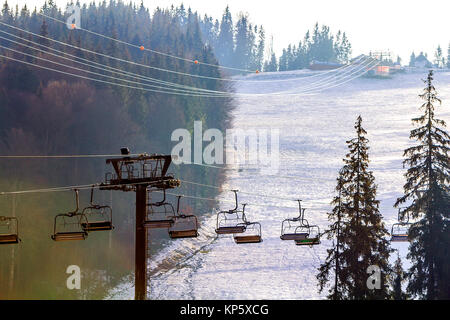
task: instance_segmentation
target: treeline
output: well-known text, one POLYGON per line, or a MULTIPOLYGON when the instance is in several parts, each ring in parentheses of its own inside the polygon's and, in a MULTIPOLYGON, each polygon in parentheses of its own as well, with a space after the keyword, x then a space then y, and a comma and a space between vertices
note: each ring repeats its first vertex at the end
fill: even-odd
MULTIPOLYGON (((218 19, 214 20, 211 16, 206 15, 201 19, 200 24, 202 32, 205 42, 211 46, 221 65, 241 69, 261 71, 264 63, 265 45, 265 32, 263 26, 258 26, 251 23, 247 14, 240 13, 236 22, 233 22, 232 14, 228 6, 227 6, 220 21, 218 19)), ((179 13, 182 17, 184 13, 184 8, 180 6, 179 13)))
POLYGON ((317 22, 312 32, 308 30, 305 35, 303 40, 296 45, 289 45, 285 50, 284 48, 277 64, 276 55, 272 53, 270 58, 265 64, 264 71, 281 71, 294 70, 306 68, 314 61, 329 63, 339 63, 344 64, 348 62, 351 56, 351 44, 348 39, 345 32, 338 31, 336 35, 332 34, 329 27, 324 25, 319 28, 319 24, 317 22))
MULTIPOLYGON (((117 154, 120 147, 128 146, 132 152, 171 153, 171 133, 178 128, 193 129, 194 120, 202 120, 204 129, 210 128, 227 129, 233 102, 225 98, 203 98, 139 90, 77 78, 69 74, 107 80, 84 71, 87 67, 50 55, 52 48, 95 62, 139 75, 196 87, 224 91, 232 90, 221 81, 165 72, 160 69, 176 70, 181 73, 198 74, 221 79, 220 69, 143 51, 79 30, 69 30, 65 24, 44 18, 38 12, 65 21, 63 10, 49 0, 40 9, 10 8, 7 1, 3 4, 0 22, 26 30, 22 31, 2 25, 1 30, 14 34, 17 38, 1 33, 2 37, 13 39, 16 43, 1 39, 0 44, 17 51, 0 50, 2 55, 19 61, 0 58, 0 154, 5 155, 117 154), (94 52, 160 68, 152 69, 130 64, 99 55, 94 52), (32 66, 38 65, 70 73, 62 74, 32 66), (57 66, 41 59, 47 59, 63 64, 57 66), (74 46, 70 47, 48 39, 54 39, 74 46), (73 70, 69 66, 75 66, 84 70, 73 70), (26 42, 25 38, 41 45, 26 42)), ((49 239, 53 228, 53 217, 58 213, 73 210, 74 200, 71 193, 45 194, 38 196, 4 196, 0 198, 1 215, 19 216, 23 241, 19 249, 2 250, 0 254, 0 298, 102 298, 108 289, 132 270, 134 200, 129 194, 99 192, 99 197, 108 203, 112 203, 116 228, 109 239, 107 235, 94 235, 99 238, 65 246, 56 245, 49 239), (83 287, 90 291, 71 291, 57 287, 63 283, 53 275, 64 273, 65 268, 78 260, 85 272, 100 270, 109 281, 93 276, 83 287), (35 265, 41 271, 36 273, 35 265)), ((142 5, 126 4, 121 0, 81 6, 81 24, 82 28, 151 49, 212 64, 218 63, 211 47, 202 40, 199 16, 192 11, 180 16, 179 8, 165 9, 159 8, 151 13, 142 5)), ((104 181, 105 167, 104 159, 55 160, 16 159, 0 161, 0 191, 95 183, 104 181)), ((183 171, 173 165, 169 171, 186 180, 202 182, 215 181, 219 186, 223 178, 221 170, 183 166, 183 171)), ((212 199, 217 191, 193 186, 182 186, 181 193, 212 199)), ((199 214, 209 210, 212 203, 187 200, 183 203, 199 214)), ((154 249, 162 245, 161 233, 154 232, 154 249)), ((86 204, 88 195, 81 191, 81 205, 86 204)), ((110 74, 105 71, 92 70, 104 74, 110 74)), ((124 83, 119 80, 109 80, 115 83, 124 83)))
MULTIPOLYGON (((313 61, 340 63, 347 63, 351 55, 351 44, 345 32, 337 31, 336 36, 332 34, 329 27, 325 25, 320 27, 317 22, 312 31, 307 31, 302 41, 295 45, 290 45, 284 49, 281 56, 277 58, 271 43, 267 44, 265 31, 263 27, 251 23, 248 14, 239 13, 238 20, 234 24, 231 11, 227 5, 220 21, 207 15, 201 19, 200 24, 204 41, 212 47, 221 65, 240 69, 264 71, 268 72, 292 70, 307 68, 313 61)), ((185 7, 181 6, 175 10, 177 15, 185 20, 188 15, 192 13, 190 8, 186 12, 185 7)))

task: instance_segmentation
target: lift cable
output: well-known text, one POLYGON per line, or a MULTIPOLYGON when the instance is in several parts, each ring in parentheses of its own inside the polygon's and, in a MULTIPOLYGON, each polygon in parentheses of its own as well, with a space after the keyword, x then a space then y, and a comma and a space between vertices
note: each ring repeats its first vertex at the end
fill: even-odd
MULTIPOLYGON (((20 158, 31 158, 29 159, 36 158, 44 159, 47 158, 98 158, 119 157, 124 157, 124 155, 122 154, 88 154, 84 155, 0 155, 0 158, 9 158, 13 159, 20 158)), ((142 154, 137 153, 135 154, 130 154, 126 156, 141 156, 142 154)))
MULTIPOLYGON (((107 75, 75 67, 65 64, 53 61, 52 60, 37 56, 26 53, 10 48, 0 45, 0 49, 1 48, 17 53, 34 58, 35 59, 44 61, 49 62, 56 65, 75 70, 107 78, 118 81, 151 87, 159 89, 170 90, 174 92, 192 93, 194 91, 190 90, 170 88, 154 85, 128 80, 107 75)), ((216 97, 217 95, 208 94, 200 92, 195 93, 201 95, 216 97)), ((1 35, 0 38, 4 38, 1 35)))
MULTIPOLYGON (((168 81, 164 81, 162 80, 135 74, 130 72, 124 71, 120 69, 110 67, 97 62, 93 62, 89 60, 74 56, 75 58, 99 65, 105 68, 109 69, 118 70, 122 73, 126 73, 130 75, 130 77, 139 78, 144 78, 149 81, 154 82, 152 81, 170 85, 171 86, 176 86, 184 88, 198 91, 202 91, 226 95, 230 95, 230 92, 224 91, 211 90, 182 85, 168 81)), ((368 64, 374 63, 370 59, 366 59, 366 61, 362 63, 355 63, 363 58, 360 56, 355 62, 353 66, 347 66, 347 70, 342 72, 338 73, 334 76, 329 76, 319 80, 315 82, 313 82, 306 86, 301 87, 299 88, 305 89, 309 89, 313 87, 323 86, 327 83, 340 80, 338 77, 341 77, 356 67, 361 66, 357 72, 353 72, 352 75, 358 72, 362 69, 366 68, 367 70, 375 66, 368 68, 368 64)), ((280 92, 276 93, 258 94, 253 94, 237 93, 240 95, 250 95, 255 96, 268 95, 289 94, 292 90, 290 91, 280 92)), ((25 41, 33 43, 40 46, 43 46, 40 44, 27 39, 22 38, 12 34, 5 31, 0 30, 0 32, 5 33, 16 38, 20 38, 25 41)), ((48 50, 49 49, 66 55, 73 56, 69 54, 62 51, 50 48, 44 46, 48 50)), ((66 45, 83 50, 82 48, 70 45, 71 44, 66 44, 66 45)), ((114 59, 116 57, 106 56, 108 55, 103 55, 114 59)), ((14 42, 15 41, 5 38, 6 40, 14 42)), ((32 48, 40 51, 42 50, 31 47, 32 48)), ((70 59, 59 56, 59 58, 70 59)), ((77 60, 76 63, 84 64, 78 61, 77 60)), ((29 47, 30 47, 21 43, 17 43, 29 47)), ((49 41, 54 39, 48 38, 49 41)), ((124 81, 122 78, 120 81, 124 81)), ((37 35, 32 33, 30 34, 37 35)), ((144 65, 142 66, 149 67, 144 65)), ((64 44, 66 43, 60 42, 64 44)), ((336 85, 340 85, 339 83, 336 85)), ((298 87, 296 90, 298 91, 298 87)))
MULTIPOLYGON (((164 84, 164 87, 147 84, 142 84, 144 83, 109 76, 90 71, 85 70, 59 63, 51 60, 21 52, 4 46, 4 48, 18 53, 32 57, 39 60, 42 60, 62 66, 97 75, 125 82, 163 89, 185 92, 199 92, 203 94, 204 91, 206 97, 208 93, 227 96, 233 95, 233 93, 223 91, 211 90, 182 85, 149 77, 139 75, 119 69, 111 67, 66 53, 62 51, 50 48, 44 46, 46 50, 40 49, 0 36, 0 38, 25 47, 66 60, 93 68, 112 73, 113 74, 119 74, 131 78, 164 84), (85 63, 61 56, 61 54, 70 56, 82 60, 87 61, 90 63, 85 63), (168 86, 166 85, 186 89, 188 90, 180 90, 165 87, 168 86), (59 53, 59 54, 48 52, 49 49, 59 53), (89 65, 92 63, 102 66, 101 67, 89 65), (105 68, 112 69, 110 70, 105 70, 105 68), (113 71, 113 70, 119 70, 119 72, 113 71)), ((0 30, 0 32, 5 33, 11 36, 19 38, 22 40, 30 42, 36 45, 42 46, 41 44, 25 39, 19 37, 4 31, 0 30)), ((285 91, 287 92, 260 94, 251 94, 251 95, 274 95, 289 93, 289 91, 285 91)), ((304 89, 308 89, 315 86, 313 84, 300 88, 304 89)), ((250 95, 243 93, 238 93, 234 95, 250 95)), ((342 72, 339 76, 343 76, 346 72, 342 72)), ((326 82, 320 84, 320 86, 324 86, 326 82)), ((332 82, 338 79, 331 79, 332 82)))
POLYGON ((108 72, 115 74, 119 74, 130 78, 139 79, 147 81, 151 83, 157 83, 180 88, 190 89, 193 91, 200 91, 214 93, 221 93, 226 94, 226 91, 222 91, 212 90, 201 88, 184 85, 168 81, 158 79, 134 73, 124 70, 105 65, 101 63, 93 61, 59 50, 55 49, 27 39, 23 38, 2 30, 0 32, 19 39, 34 44, 32 45, 40 46, 45 48, 45 50, 36 48, 31 45, 27 45, 21 42, 17 41, 4 37, 0 36, 0 38, 22 46, 30 48, 34 50, 76 63, 87 66, 91 68, 99 69, 103 71, 108 72), (67 58, 60 55, 65 55, 73 58, 74 59, 67 58), (47 50, 50 50, 59 54, 52 53, 47 50), (80 62, 85 60, 87 63, 80 62))
MULTIPOLYGON (((81 30, 109 40, 113 41, 145 51, 177 59, 191 63, 195 61, 196 64, 204 65, 212 67, 232 70, 245 72, 253 74, 258 70, 251 70, 231 67, 221 66, 217 64, 212 64, 177 56, 147 48, 137 45, 121 40, 98 33, 87 29, 81 28, 81 26, 75 26, 74 30, 81 30)), ((66 21, 60 20, 56 18, 52 17, 40 12, 37 13, 44 17, 54 21, 62 24, 67 25, 66 21)), ((242 81, 261 82, 261 80, 235 79, 226 79, 232 81, 242 81)), ((292 81, 296 79, 281 79, 279 80, 264 80, 269 82, 286 81, 292 81)), ((329 70, 324 73, 333 72, 345 66, 332 70, 329 70)), ((314 77, 319 75, 313 75, 309 77, 314 77)))
MULTIPOLYGON (((223 81, 233 81, 237 82, 246 81, 248 80, 238 79, 221 78, 206 76, 198 75, 165 69, 157 67, 139 63, 123 59, 97 52, 56 40, 52 38, 40 35, 26 30, 0 21, 0 24, 4 25, 11 28, 45 39, 59 44, 73 48, 96 55, 97 55, 125 63, 131 64, 137 66, 148 68, 164 72, 174 73, 178 75, 207 79, 223 81)), ((328 72, 318 74, 311 76, 295 78, 298 80, 308 80, 309 77, 320 76, 328 72)), ((272 83, 284 80, 293 81, 293 79, 282 79, 278 80, 266 80, 264 81, 272 83)), ((330 71, 339 72, 343 69, 350 67, 350 65, 345 65, 340 69, 328 70, 330 71)), ((362 56, 355 60, 355 62, 363 58, 362 56)), ((257 82, 262 82, 265 80, 258 80, 257 82)), ((366 60, 373 61, 370 58, 366 60)))
MULTIPOLYGON (((48 188, 34 189, 18 191, 12 191, 0 192, 0 196, 11 195, 15 195, 35 193, 48 193, 69 191, 73 191, 74 189, 81 190, 85 190, 98 189, 106 186, 98 183, 93 184, 77 185, 56 187, 48 188)), ((232 203, 236 203, 230 200, 224 199, 218 199, 195 196, 183 195, 184 197, 189 198, 201 200, 212 201, 218 201, 232 203)), ((293 201, 297 201, 290 198, 275 196, 265 195, 254 193, 240 191, 241 193, 246 194, 250 194, 267 198, 280 199, 293 201)), ((267 207, 294 208, 296 207, 264 204, 252 204, 248 204, 254 206, 267 207)), ((219 187, 183 180, 179 180, 189 184, 195 184, 204 186, 209 187, 213 187, 219 189, 219 187)), ((140 183, 135 183, 135 185, 142 184, 150 184, 148 185, 158 184, 158 182, 144 182, 140 183)), ((166 192, 166 194, 176 196, 180 196, 181 194, 166 192)), ((117 184, 118 187, 122 186, 126 186, 130 184, 117 184)), ((164 193, 161 191, 151 191, 153 192, 164 193)))
MULTIPOLYGON (((2 55, 0 57, 18 62, 24 64, 59 73, 75 77, 98 82, 123 87, 145 91, 152 92, 169 94, 196 97, 211 97, 209 98, 218 97, 225 97, 223 96, 207 95, 200 93, 194 93, 178 92, 161 90, 155 89, 151 89, 133 86, 128 85, 94 78, 84 76, 51 68, 32 63, 18 59, 2 55)), ((284 94, 284 96, 303 96, 318 93, 317 89, 315 92, 307 93, 300 93, 284 94)), ((269 95, 271 94, 255 94, 246 97, 250 97, 255 95, 260 96, 269 95)), ((348 82, 362 75, 358 75, 344 82, 348 82)), ((321 88, 318 90, 324 90, 328 88, 321 88)), ((166 90, 175 90, 169 88, 166 90)), ((122 81, 124 79, 118 79, 122 81)))
MULTIPOLYGON (((141 46, 133 44, 111 37, 92 31, 88 29, 81 28, 81 26, 75 26, 74 30, 80 30, 112 41, 139 49, 142 51, 147 51, 152 53, 161 55, 175 59, 188 62, 193 62, 193 59, 190 59, 173 55, 168 53, 158 51, 141 46)), ((232 67, 222 66, 215 64, 207 63, 199 61, 198 60, 198 64, 218 68, 251 73, 253 73, 257 70, 251 70, 232 67)), ((44 17, 63 24, 66 25, 65 21, 52 17, 40 12, 37 13, 44 17)))
POLYGON ((178 95, 196 97, 206 97, 201 94, 193 94, 180 92, 166 91, 154 89, 148 89, 140 87, 131 86, 114 82, 107 81, 88 77, 74 74, 51 68, 24 61, 10 57, 2 55, 0 57, 11 60, 28 65, 55 72, 84 79, 111 85, 114 85, 131 89, 135 89, 140 90, 151 92, 178 95))

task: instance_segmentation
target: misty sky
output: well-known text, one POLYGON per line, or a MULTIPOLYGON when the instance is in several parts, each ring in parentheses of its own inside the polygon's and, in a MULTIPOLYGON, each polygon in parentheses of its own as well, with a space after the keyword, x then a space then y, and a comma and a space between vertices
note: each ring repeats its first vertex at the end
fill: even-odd
MULTIPOLYGON (((271 34, 274 38, 274 50, 279 55, 282 49, 290 43, 298 43, 303 37, 307 29, 311 29, 316 22, 328 25, 334 33, 339 29, 346 32, 353 46, 353 56, 363 53, 380 50, 389 50, 395 55, 400 55, 403 63, 408 63, 410 54, 413 50, 417 53, 423 51, 428 53, 429 58, 433 58, 436 47, 440 44, 446 57, 448 45, 450 41, 450 0, 429 0, 425 1, 409 0, 379 0, 375 1, 359 0, 278 0, 274 1, 250 0, 143 0, 146 6, 153 9, 159 6, 166 7, 171 4, 178 5, 182 3, 186 6, 202 14, 207 13, 215 18, 220 18, 227 3, 235 17, 240 12, 249 13, 251 22, 265 27, 268 40, 271 34)), ((21 5, 25 3, 29 6, 41 6, 45 0, 8 0, 10 6, 21 5)), ((67 0, 56 0, 57 4, 61 6, 66 4, 67 0)), ((92 1, 79 0, 82 3, 92 1)), ((127 4, 130 0, 124 0, 127 4)), ((140 0, 134 1, 140 4, 140 0)))

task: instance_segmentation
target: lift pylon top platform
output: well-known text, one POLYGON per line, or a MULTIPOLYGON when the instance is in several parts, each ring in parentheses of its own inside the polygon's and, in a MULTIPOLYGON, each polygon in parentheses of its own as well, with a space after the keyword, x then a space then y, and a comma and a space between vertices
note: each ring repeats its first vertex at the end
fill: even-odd
POLYGON ((106 164, 112 164, 113 172, 106 173, 105 178, 105 183, 100 184, 100 189, 109 189, 127 191, 134 191, 136 186, 140 184, 146 185, 159 189, 166 189, 178 187, 180 185, 180 181, 174 178, 173 174, 167 172, 172 160, 172 155, 155 155, 142 154, 137 156, 126 156, 119 158, 107 159, 106 164))

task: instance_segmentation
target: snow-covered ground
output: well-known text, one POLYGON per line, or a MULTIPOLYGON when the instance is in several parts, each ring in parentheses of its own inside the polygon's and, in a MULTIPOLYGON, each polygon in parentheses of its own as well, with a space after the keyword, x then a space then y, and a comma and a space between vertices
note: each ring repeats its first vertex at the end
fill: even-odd
MULTIPOLYGON (((256 97, 236 99, 237 107, 234 113, 233 127, 263 129, 278 128, 280 132, 280 154, 281 166, 279 175, 263 175, 253 170, 228 171, 226 189, 237 189, 263 195, 302 199, 308 220, 324 229, 328 226, 326 211, 331 209, 329 204, 334 195, 337 173, 343 164, 342 159, 347 152, 346 141, 354 136, 354 122, 360 114, 370 142, 370 168, 374 173, 378 187, 378 197, 381 201, 380 209, 388 230, 397 218, 397 209, 393 208, 394 201, 401 193, 404 182, 402 162, 402 152, 410 143, 411 118, 418 114, 421 101, 418 96, 424 86, 421 79, 426 77, 426 73, 420 74, 402 74, 386 80, 359 78, 340 86, 328 89, 316 95, 256 97)), ((321 245, 311 247, 299 247, 290 241, 281 241, 279 237, 282 219, 297 216, 296 202, 239 193, 240 203, 249 203, 246 211, 249 219, 262 223, 263 242, 259 244, 236 245, 230 235, 214 239, 215 216, 207 213, 202 220, 201 238, 197 239, 176 241, 157 255, 152 262, 153 273, 150 290, 150 299, 321 299, 326 293, 318 294, 316 276, 321 261, 326 258, 326 249, 332 244, 324 238, 321 245), (167 261, 175 262, 176 267, 165 267, 167 261)), ((437 73, 435 84, 444 105, 436 110, 438 117, 450 123, 450 73, 437 73)), ((268 86, 271 92, 277 84, 273 82, 237 84, 237 92, 265 93, 268 86)), ((111 293, 111 298, 130 299, 134 296, 132 284, 126 282, 111 293)), ((305 85, 305 80, 279 83, 280 90, 294 91, 305 85)), ((407 244, 393 244, 393 248, 399 249, 406 268, 407 244)), ((233 200, 233 194, 228 191, 221 193, 220 199, 233 200)), ((231 208, 231 204, 225 201, 220 208, 231 208)), ((292 77, 292 71, 286 77, 292 77)))

